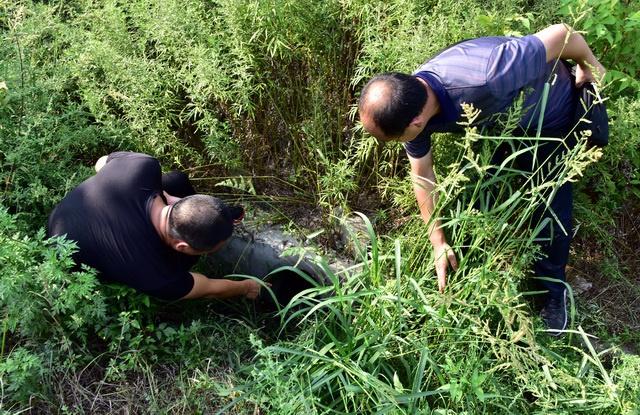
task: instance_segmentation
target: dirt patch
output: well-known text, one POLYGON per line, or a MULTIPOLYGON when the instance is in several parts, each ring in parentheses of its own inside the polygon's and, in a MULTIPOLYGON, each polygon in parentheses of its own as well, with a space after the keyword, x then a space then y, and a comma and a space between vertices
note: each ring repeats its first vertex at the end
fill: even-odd
POLYGON ((576 253, 572 256, 571 265, 568 269, 568 279, 571 284, 584 288, 583 292, 578 294, 578 305, 590 315, 584 323, 595 334, 603 335, 607 333, 621 346, 636 353, 640 352, 640 255, 640 202, 636 200, 620 209, 614 220, 615 224, 609 231, 612 237, 610 247, 605 246, 590 234, 582 233, 577 236, 573 246, 576 253))

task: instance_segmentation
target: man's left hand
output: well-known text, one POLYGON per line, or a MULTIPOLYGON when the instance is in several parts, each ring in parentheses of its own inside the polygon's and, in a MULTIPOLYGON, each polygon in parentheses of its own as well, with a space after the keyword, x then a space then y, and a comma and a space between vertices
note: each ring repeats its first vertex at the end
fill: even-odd
POLYGON ((585 64, 577 65, 575 77, 576 77, 576 86, 580 87, 586 82, 601 81, 605 75, 606 71, 603 65, 597 60, 592 68, 585 64), (597 72, 594 74, 593 72, 597 72))

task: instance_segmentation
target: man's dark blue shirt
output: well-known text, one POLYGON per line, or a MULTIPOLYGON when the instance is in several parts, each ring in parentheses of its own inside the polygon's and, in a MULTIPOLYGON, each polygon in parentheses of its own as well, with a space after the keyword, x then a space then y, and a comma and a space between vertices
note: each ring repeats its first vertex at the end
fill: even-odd
POLYGON ((472 104, 482 112, 476 122, 479 126, 490 128, 496 123, 496 115, 506 113, 520 95, 524 93, 523 111, 518 125, 526 132, 535 131, 541 107, 541 99, 545 82, 550 81, 551 85, 544 115, 543 134, 550 136, 562 134, 572 120, 575 108, 573 79, 567 67, 560 61, 546 62, 546 51, 541 39, 531 35, 520 38, 504 37, 484 37, 461 42, 444 50, 421 66, 414 75, 428 83, 433 90, 440 104, 440 112, 429 120, 423 131, 413 140, 404 145, 409 156, 416 158, 424 157, 431 149, 431 133, 436 132, 459 132, 464 129, 458 123, 461 119, 462 103, 472 104))

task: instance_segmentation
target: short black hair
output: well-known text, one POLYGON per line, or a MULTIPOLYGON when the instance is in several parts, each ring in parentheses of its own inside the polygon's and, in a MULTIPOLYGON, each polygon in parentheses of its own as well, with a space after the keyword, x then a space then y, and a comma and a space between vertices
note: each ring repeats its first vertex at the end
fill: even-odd
POLYGON ((401 136, 407 127, 415 117, 419 115, 427 101, 427 90, 415 76, 397 72, 390 72, 378 75, 371 79, 362 90, 359 105, 360 112, 366 109, 371 115, 374 122, 387 137, 392 138, 401 136), (382 84, 388 92, 384 104, 368 106, 368 95, 372 86, 382 84))
POLYGON ((194 250, 207 251, 212 249, 219 243, 231 237, 235 220, 242 217, 243 211, 241 207, 228 207, 221 199, 206 195, 197 194, 183 198, 174 204, 169 215, 169 234, 174 238, 187 242, 194 250))

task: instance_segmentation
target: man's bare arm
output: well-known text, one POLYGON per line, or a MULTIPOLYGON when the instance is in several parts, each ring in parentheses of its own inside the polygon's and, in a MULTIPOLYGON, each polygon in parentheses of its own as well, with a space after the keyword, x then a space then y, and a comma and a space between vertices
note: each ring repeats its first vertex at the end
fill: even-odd
MULTIPOLYGON (((437 202, 437 196, 433 192, 436 180, 433 165, 431 150, 427 155, 421 158, 414 158, 409 156, 414 191, 422 217, 425 223, 429 224, 434 207, 437 202)), ((438 229, 438 224, 435 220, 429 227, 429 233, 431 242, 435 244, 443 242, 445 238, 441 229, 438 229)))
POLYGON ((580 84, 586 81, 601 80, 606 71, 602 64, 598 61, 581 34, 574 32, 572 28, 564 24, 557 24, 547 27, 534 35, 540 39, 544 45, 546 50, 546 58, 547 62, 557 59, 570 59, 576 62, 578 65, 576 76, 576 84, 580 84), (592 74, 592 68, 596 70, 596 74, 592 74))
POLYGON ((259 295, 261 286, 256 281, 248 279, 239 281, 224 279, 210 279, 203 275, 198 273, 190 272, 194 280, 194 285, 191 291, 181 299, 210 298, 222 299, 240 296, 244 296, 250 299, 254 299, 259 295))
POLYGON ((107 163, 108 155, 107 155, 100 157, 97 161, 95 165, 95 170, 97 174, 104 166, 107 163))
POLYGON ((434 192, 436 180, 435 174, 433 168, 433 159, 431 151, 422 158, 414 158, 409 156, 413 181, 414 192, 417 200, 423 221, 429 225, 428 230, 430 240, 434 250, 435 263, 439 289, 442 293, 446 285, 447 268, 450 264, 454 270, 457 269, 457 262, 455 254, 448 244, 439 220, 430 221, 437 201, 437 196, 434 192))

